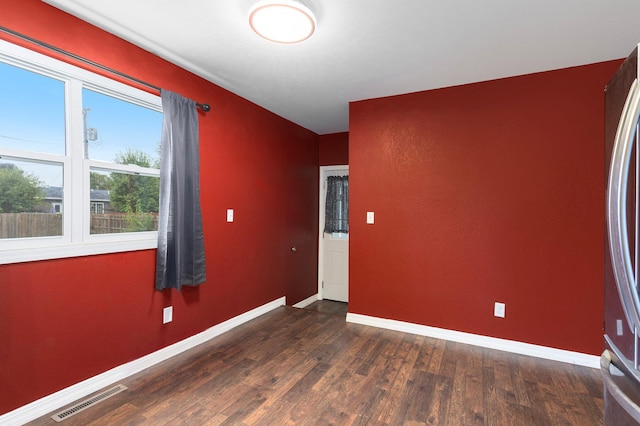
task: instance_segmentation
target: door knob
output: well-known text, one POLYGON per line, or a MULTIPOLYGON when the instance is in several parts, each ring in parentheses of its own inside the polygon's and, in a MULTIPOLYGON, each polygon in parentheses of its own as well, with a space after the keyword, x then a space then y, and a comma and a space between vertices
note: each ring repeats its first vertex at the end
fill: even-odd
POLYGON ((294 253, 298 252, 297 251, 297 249, 295 246, 291 248, 291 251, 294 253))

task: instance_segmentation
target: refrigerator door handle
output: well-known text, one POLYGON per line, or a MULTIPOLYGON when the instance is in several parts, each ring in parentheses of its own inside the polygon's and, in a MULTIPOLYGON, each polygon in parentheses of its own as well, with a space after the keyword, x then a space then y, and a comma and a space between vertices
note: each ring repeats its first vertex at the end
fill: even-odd
POLYGON ((606 349, 601 356, 600 363, 603 382, 605 390, 609 392, 620 406, 624 409, 626 413, 639 423, 640 423, 640 407, 624 393, 622 389, 616 384, 611 375, 610 367, 612 363, 611 353, 606 349))
POLYGON ((627 205, 627 180, 629 171, 636 125, 640 111, 640 87, 636 78, 633 83, 627 97, 616 133, 612 156, 608 185, 607 201, 609 245, 613 272, 627 321, 631 330, 640 330, 640 301, 636 288, 635 278, 632 265, 628 238, 627 205))

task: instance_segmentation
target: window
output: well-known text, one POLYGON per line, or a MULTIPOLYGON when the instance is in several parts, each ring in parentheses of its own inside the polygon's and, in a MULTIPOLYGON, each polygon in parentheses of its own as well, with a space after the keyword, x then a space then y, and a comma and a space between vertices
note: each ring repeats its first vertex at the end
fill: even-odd
POLYGON ((105 212, 104 207, 104 203, 102 202, 91 202, 90 206, 91 212, 92 215, 99 214, 104 214, 105 212))
POLYGON ((159 97, 6 42, 0 42, 0 263, 5 263, 152 248, 156 247, 159 185, 159 147, 162 122, 161 103, 159 97))
POLYGON ((84 157, 90 160, 90 204, 102 203, 103 211, 91 211, 90 234, 108 234, 134 232, 157 231, 159 196, 160 136, 162 117, 160 113, 97 91, 84 88, 82 92, 83 106, 83 147, 84 157), (109 203, 109 211, 105 213, 104 206, 109 203))
POLYGON ((337 239, 348 239, 348 214, 349 198, 348 175, 344 176, 328 176, 326 183, 325 212, 325 223, 324 232, 331 234, 332 238, 337 239))

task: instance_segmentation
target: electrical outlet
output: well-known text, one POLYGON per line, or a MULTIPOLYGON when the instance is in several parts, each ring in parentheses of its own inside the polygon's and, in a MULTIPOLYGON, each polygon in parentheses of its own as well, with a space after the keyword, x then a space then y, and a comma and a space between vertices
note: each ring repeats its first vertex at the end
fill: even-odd
POLYGON ((497 317, 504 318, 505 316, 505 304, 500 302, 495 302, 494 307, 494 316, 497 317))
POLYGON ((172 321, 172 319, 173 307, 171 306, 167 307, 166 306, 163 310, 163 324, 166 324, 172 321))
POLYGON ((234 221, 234 213, 233 209, 227 209, 227 222, 231 223, 232 222, 234 221))

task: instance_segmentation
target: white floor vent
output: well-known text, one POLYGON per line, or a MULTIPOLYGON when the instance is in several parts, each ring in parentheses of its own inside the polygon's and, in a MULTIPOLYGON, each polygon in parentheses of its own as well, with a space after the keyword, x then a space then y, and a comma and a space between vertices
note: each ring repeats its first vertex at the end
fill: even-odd
POLYGON ((61 422, 69 417, 82 411, 114 395, 127 389, 124 385, 120 384, 118 385, 79 403, 60 412, 50 417, 57 422, 61 422))

